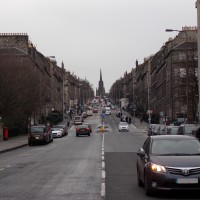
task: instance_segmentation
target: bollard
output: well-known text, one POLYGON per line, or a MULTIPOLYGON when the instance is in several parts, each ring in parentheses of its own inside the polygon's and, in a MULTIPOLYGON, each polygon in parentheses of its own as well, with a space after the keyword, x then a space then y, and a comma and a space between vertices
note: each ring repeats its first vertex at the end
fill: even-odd
POLYGON ((8 140, 8 127, 4 127, 3 132, 3 140, 8 140))

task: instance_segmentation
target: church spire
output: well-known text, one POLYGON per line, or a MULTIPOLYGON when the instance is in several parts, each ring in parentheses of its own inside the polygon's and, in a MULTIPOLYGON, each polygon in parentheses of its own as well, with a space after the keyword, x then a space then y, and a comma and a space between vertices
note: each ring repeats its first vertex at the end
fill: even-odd
POLYGON ((100 71, 100 81, 102 81, 102 77, 101 68, 100 71))

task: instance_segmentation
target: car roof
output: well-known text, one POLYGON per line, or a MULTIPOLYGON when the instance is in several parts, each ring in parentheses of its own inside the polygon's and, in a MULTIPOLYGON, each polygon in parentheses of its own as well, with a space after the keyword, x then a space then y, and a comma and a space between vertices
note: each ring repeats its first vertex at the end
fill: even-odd
POLYGON ((148 136, 150 137, 154 140, 166 139, 177 140, 182 139, 182 140, 186 139, 184 140, 192 139, 196 139, 194 137, 186 135, 157 135, 153 136, 148 136))

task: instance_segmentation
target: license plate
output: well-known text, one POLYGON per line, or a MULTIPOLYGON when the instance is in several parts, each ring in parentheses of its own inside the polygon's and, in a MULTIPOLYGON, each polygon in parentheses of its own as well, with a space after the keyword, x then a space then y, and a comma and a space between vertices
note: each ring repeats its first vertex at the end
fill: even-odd
POLYGON ((198 184, 198 178, 178 178, 176 182, 178 183, 176 184, 198 184))

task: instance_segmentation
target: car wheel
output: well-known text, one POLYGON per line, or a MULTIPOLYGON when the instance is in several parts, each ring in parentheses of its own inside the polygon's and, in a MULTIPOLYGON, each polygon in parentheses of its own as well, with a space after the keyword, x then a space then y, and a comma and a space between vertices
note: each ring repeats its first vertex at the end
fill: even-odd
POLYGON ((76 138, 77 137, 80 135, 76 134, 76 138))
POLYGON ((29 146, 32 146, 32 142, 28 141, 30 142, 28 142, 29 146))
POLYGON ((145 174, 145 179, 143 180, 145 180, 144 184, 145 192, 146 196, 151 196, 153 193, 153 189, 152 189, 150 185, 149 187, 148 181, 146 176, 145 174))
POLYGON ((88 133, 88 136, 90 136, 90 133, 88 133))

